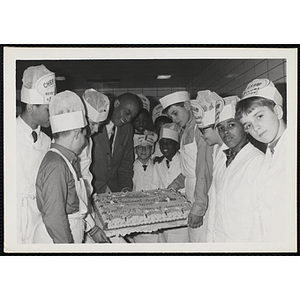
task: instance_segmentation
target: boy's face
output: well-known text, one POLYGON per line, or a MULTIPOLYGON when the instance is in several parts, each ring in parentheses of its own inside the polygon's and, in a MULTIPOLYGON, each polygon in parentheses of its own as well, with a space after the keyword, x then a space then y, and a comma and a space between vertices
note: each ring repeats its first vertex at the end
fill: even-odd
POLYGON ((150 145, 144 146, 140 145, 135 147, 136 155, 137 153, 138 158, 144 161, 148 160, 150 157, 152 153, 153 147, 150 145))
POLYGON ((87 133, 87 128, 86 126, 83 130, 79 129, 77 134, 76 137, 76 149, 75 153, 79 155, 86 146, 87 145, 87 141, 86 137, 87 133))
POLYGON ((254 108, 254 110, 250 113, 248 115, 244 114, 240 120, 244 128, 244 130, 257 140, 263 143, 269 143, 275 140, 277 136, 279 128, 279 121, 282 117, 280 108, 277 104, 273 111, 266 106, 262 106, 254 108))
POLYGON ((171 160, 174 156, 178 150, 178 143, 175 141, 171 139, 166 138, 162 138, 159 142, 160 150, 164 156, 165 157, 169 160, 171 160))
POLYGON ((89 118, 88 117, 90 131, 90 135, 91 137, 94 133, 98 132, 99 128, 99 124, 100 126, 101 122, 95 122, 93 121, 89 118))
POLYGON ((33 111, 33 112, 32 116, 36 125, 39 125, 46 128, 49 127, 50 123, 49 118, 49 104, 43 104, 39 105, 32 105, 33 111))
POLYGON ((189 119, 189 112, 186 107, 187 106, 181 107, 182 106, 171 105, 168 110, 167 112, 169 117, 173 120, 174 123, 178 124, 181 128, 186 126, 187 123, 189 119))
POLYGON ((216 131, 212 126, 208 127, 199 129, 201 131, 203 138, 207 144, 208 146, 212 146, 221 142, 222 142, 219 135, 216 131))
POLYGON ((246 143, 246 134, 240 122, 234 119, 230 119, 223 121, 218 124, 217 127, 219 134, 223 142, 230 148, 234 151, 239 149, 242 145, 246 143))
POLYGON ((145 130, 147 126, 148 122, 148 117, 146 113, 147 112, 143 112, 140 114, 134 119, 133 124, 134 127, 136 131, 140 133, 144 133, 145 130))

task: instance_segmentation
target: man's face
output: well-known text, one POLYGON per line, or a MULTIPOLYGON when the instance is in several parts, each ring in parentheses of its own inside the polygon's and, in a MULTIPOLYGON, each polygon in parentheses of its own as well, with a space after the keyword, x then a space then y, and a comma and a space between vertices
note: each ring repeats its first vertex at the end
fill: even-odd
POLYGON ((143 145, 145 146, 140 145, 135 147, 136 153, 138 157, 138 158, 144 161, 148 160, 150 157, 153 151, 152 152, 153 148, 151 145, 143 145))
POLYGON ((128 100, 128 101, 121 102, 117 99, 114 104, 114 110, 112 116, 112 120, 114 124, 118 127, 124 126, 123 125, 131 122, 133 118, 137 115, 139 108, 138 104, 136 102, 128 100))
POLYGON ((266 106, 256 107, 251 113, 247 114, 249 115, 243 114, 243 115, 240 121, 244 128, 244 130, 257 140, 263 143, 270 143, 276 139, 279 128, 279 121, 280 117, 277 112, 272 110, 266 106))
POLYGON ((230 148, 234 151, 239 149, 240 147, 246 143, 246 134, 244 130, 242 125, 237 120, 233 119, 230 119, 223 121, 218 124, 217 127, 219 134, 223 142, 230 148))
POLYGON ((33 112, 32 115, 33 120, 36 125, 39 125, 46 128, 49 127, 50 123, 49 118, 49 104, 43 104, 39 105, 32 105, 33 112))
POLYGON ((212 126, 209 126, 209 127, 198 129, 201 131, 203 139, 204 139, 208 146, 212 146, 216 144, 219 144, 220 140, 222 142, 219 135, 216 131, 212 126))
POLYGON ((133 124, 135 130, 139 133, 143 134, 147 126, 148 122, 148 117, 146 113, 147 112, 142 112, 134 119, 133 124))
POLYGON ((169 160, 171 160, 174 156, 176 153, 178 149, 178 142, 174 141, 174 140, 166 138, 162 138, 159 142, 160 150, 164 156, 165 157, 169 160))
POLYGON ((168 110, 168 116, 172 119, 174 123, 178 124, 181 128, 186 126, 187 123, 189 119, 189 112, 185 106, 184 107, 173 105, 171 105, 168 110))

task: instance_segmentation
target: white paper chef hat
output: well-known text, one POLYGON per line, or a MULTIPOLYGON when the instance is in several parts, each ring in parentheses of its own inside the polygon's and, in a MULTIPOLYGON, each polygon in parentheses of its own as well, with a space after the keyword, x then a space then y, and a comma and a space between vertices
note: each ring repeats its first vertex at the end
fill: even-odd
POLYGON ((162 140, 160 139, 165 138, 173 140, 177 142, 179 142, 179 137, 180 127, 175 123, 166 123, 164 124, 163 124, 161 129, 160 131, 160 135, 159 140, 162 140))
POLYGON ((220 101, 222 100, 216 102, 215 115, 215 125, 216 125, 221 122, 232 118, 235 118, 235 110, 236 104, 239 100, 239 97, 235 96, 231 96, 221 99, 224 101, 220 101))
POLYGON ((271 100, 277 104, 281 105, 281 107, 283 103, 283 99, 281 95, 273 83, 273 82, 268 79, 263 78, 265 79, 255 79, 251 82, 248 84, 246 88, 242 94, 242 96, 241 100, 243 100, 252 97, 262 97, 271 100))
POLYGON ((152 120, 154 124, 155 122, 155 121, 158 117, 163 116, 169 117, 166 114, 162 113, 163 109, 162 105, 160 103, 158 104, 153 108, 152 113, 152 120))
POLYGON ((160 99, 159 100, 163 108, 164 109, 170 106, 171 105, 182 102, 188 101, 190 100, 190 96, 188 92, 186 91, 179 91, 167 95, 163 97, 160 99))
POLYGON ((33 66, 29 67, 24 71, 22 80, 23 84, 21 90, 21 102, 29 104, 49 104, 53 98, 55 93, 56 84, 55 83, 55 74, 47 69, 43 64, 38 66, 33 66))
POLYGON ((154 132, 150 131, 147 131, 147 133, 142 135, 140 134, 134 134, 134 147, 141 145, 141 146, 145 146, 149 145, 154 146, 154 144, 157 140, 158 139, 158 135, 154 132))
POLYGON ((109 98, 105 95, 91 88, 92 89, 87 89, 84 93, 82 97, 85 103, 87 110, 87 115, 92 121, 97 123, 106 120, 107 117, 109 112, 110 104, 109 98))
POLYGON ((145 95, 141 94, 137 94, 137 96, 141 99, 144 110, 145 108, 149 113, 150 111, 150 102, 149 100, 145 95))
POLYGON ((79 96, 73 92, 68 90, 63 92, 56 94, 51 102, 50 101, 49 107, 50 121, 52 133, 60 132, 85 127, 87 124, 85 113, 85 108, 83 103, 79 96))
POLYGON ((204 128, 214 124, 215 122, 215 107, 217 102, 219 101, 223 102, 223 100, 217 93, 209 91, 210 90, 207 90, 203 91, 198 91, 196 100, 190 100, 191 108, 191 109, 196 120, 197 126, 200 128, 204 128))

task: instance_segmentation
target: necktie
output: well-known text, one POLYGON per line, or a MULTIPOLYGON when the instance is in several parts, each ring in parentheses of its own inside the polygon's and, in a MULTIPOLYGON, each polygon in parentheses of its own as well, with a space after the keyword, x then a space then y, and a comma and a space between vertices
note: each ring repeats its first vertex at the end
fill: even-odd
POLYGON ((34 141, 34 144, 37 140, 37 133, 35 131, 31 131, 33 132, 31 133, 34 141))
POLYGON ((226 167, 228 167, 228 165, 232 162, 235 157, 237 153, 236 151, 236 153, 232 152, 232 150, 231 149, 228 149, 223 151, 226 155, 227 158, 226 163, 226 167))
POLYGON ((146 171, 147 167, 147 165, 141 165, 143 166, 143 170, 146 171))
POLYGON ((166 159, 166 163, 168 170, 170 167, 170 160, 166 159))
POLYGON ((110 144, 110 148, 112 153, 112 148, 115 132, 115 124, 112 128, 111 133, 110 140, 109 138, 110 144))

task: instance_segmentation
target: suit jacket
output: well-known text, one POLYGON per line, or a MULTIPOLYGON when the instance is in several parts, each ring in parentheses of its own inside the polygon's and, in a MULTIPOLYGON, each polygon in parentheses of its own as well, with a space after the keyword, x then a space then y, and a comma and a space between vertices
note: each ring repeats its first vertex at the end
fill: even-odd
POLYGON ((92 137, 93 141, 92 156, 91 171, 93 175, 93 186, 96 193, 105 193, 107 186, 109 187, 112 192, 120 192, 125 187, 132 188, 133 166, 134 159, 133 140, 133 128, 131 124, 126 124, 118 128, 115 138, 113 156, 111 152, 108 135, 105 125, 99 129, 98 133, 92 137))

